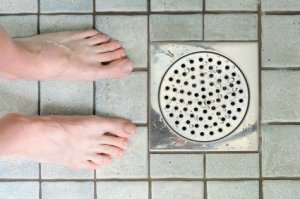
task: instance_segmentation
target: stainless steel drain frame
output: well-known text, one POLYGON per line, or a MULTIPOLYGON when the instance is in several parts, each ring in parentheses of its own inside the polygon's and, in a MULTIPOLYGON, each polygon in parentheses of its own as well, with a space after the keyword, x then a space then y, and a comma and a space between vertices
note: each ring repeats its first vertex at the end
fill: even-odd
MULTIPOLYGON (((150 150, 153 151, 257 151, 258 149, 258 84, 258 46, 256 42, 200 42, 186 43, 152 43, 151 48, 150 89, 150 150), (231 132, 218 138, 219 139, 204 140, 199 137, 194 136, 201 132, 196 129, 192 129, 187 136, 170 124, 162 107, 161 108, 163 97, 159 98, 161 90, 163 79, 170 71, 175 70, 174 65, 185 57, 187 58, 191 55, 200 54, 204 55, 206 53, 214 55, 217 57, 228 59, 229 64, 235 65, 240 71, 245 80, 249 95, 248 98, 248 106, 246 103, 240 108, 245 109, 243 117, 238 123, 232 127, 231 132)), ((175 116, 176 110, 172 109, 172 112, 175 116)), ((183 76, 178 76, 179 80, 183 76)), ((186 122, 182 118, 181 122, 186 122)), ((209 71, 205 74, 209 75, 209 71)))

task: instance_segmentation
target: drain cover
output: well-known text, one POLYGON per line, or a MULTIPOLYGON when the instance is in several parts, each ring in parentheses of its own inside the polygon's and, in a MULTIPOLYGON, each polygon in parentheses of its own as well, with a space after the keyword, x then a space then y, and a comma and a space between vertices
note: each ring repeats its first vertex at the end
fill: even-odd
POLYGON ((159 105, 163 116, 168 125, 177 133, 185 138, 195 141, 200 141, 205 142, 218 140, 228 135, 236 129, 243 120, 248 108, 249 102, 249 91, 247 82, 242 72, 237 65, 228 58, 219 54, 211 52, 197 52, 185 56, 176 61, 165 73, 160 85, 159 94, 159 105))

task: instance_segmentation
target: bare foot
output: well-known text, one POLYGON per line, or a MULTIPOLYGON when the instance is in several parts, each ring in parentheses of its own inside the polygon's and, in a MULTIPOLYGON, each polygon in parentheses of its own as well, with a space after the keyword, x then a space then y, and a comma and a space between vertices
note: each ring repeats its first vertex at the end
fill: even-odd
POLYGON ((81 169, 81 168, 94 170, 106 164, 111 162, 111 158, 121 157, 128 146, 128 139, 135 133, 136 129, 132 123, 126 120, 120 119, 108 119, 95 116, 43 116, 39 117, 35 116, 22 116, 15 114, 9 114, 0 119, 0 156, 9 157, 22 157, 31 160, 62 165, 72 168, 81 169))
POLYGON ((133 63, 126 58, 126 54, 120 43, 116 41, 111 41, 110 37, 104 35, 93 29, 89 30, 73 32, 65 32, 45 34, 25 38, 15 39, 14 41, 17 47, 18 55, 16 58, 22 63, 22 67, 17 66, 11 79, 29 79, 50 80, 54 79, 77 80, 94 80, 106 78, 115 78, 124 76, 131 72, 133 68, 133 63))

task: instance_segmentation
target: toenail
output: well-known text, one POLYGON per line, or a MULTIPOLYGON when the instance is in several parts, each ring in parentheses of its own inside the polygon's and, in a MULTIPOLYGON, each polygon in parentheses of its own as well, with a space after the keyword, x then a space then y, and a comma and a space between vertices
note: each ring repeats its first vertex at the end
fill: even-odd
POLYGON ((125 72, 129 73, 130 72, 133 70, 133 65, 131 61, 128 61, 124 64, 124 68, 125 72))
POLYGON ((126 123, 124 127, 125 131, 129 134, 131 134, 135 133, 135 129, 136 129, 135 125, 134 125, 131 123, 126 123))

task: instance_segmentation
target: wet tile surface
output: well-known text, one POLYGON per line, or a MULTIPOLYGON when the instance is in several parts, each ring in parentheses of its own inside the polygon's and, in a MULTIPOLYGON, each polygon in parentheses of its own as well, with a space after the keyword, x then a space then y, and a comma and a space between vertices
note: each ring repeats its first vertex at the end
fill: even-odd
POLYGON ((219 198, 226 199, 242 199, 240 198, 247 199, 259 199, 259 185, 258 181, 209 181, 207 185, 207 195, 209 199, 221 199, 219 198))
POLYGON ((257 154, 208 154, 206 157, 206 177, 209 178, 258 178, 259 176, 259 155, 257 154))
POLYGON ((124 181, 120 182, 114 181, 110 181, 112 182, 97 182, 97 195, 99 199, 121 199, 119 198, 126 199, 148 199, 148 182, 130 182, 124 181))
POLYGON ((50 164, 42 163, 41 166, 41 177, 44 179, 93 179, 94 177, 94 172, 92 171, 87 170, 83 169, 80 170, 67 168, 68 167, 54 165, 50 164))
POLYGON ((152 199, 199 199, 203 199, 204 193, 203 194, 204 187, 203 182, 199 181, 190 181, 192 182, 184 181, 153 181, 152 184, 152 199))
POLYGON ((157 15, 150 15, 150 37, 151 41, 155 41, 186 40, 202 40, 202 15, 198 14, 176 15, 157 15))
POLYGON ((94 192, 93 194, 94 187, 94 183, 92 182, 42 182, 42 198, 45 199, 74 199, 93 199, 94 197, 94 192))
POLYGON ((287 122, 300 121, 300 101, 296 99, 300 99, 300 71, 263 71, 262 74, 262 122, 276 122, 283 121, 287 122))
POLYGON ((187 1, 177 0, 151 0, 151 10, 154 11, 201 11, 203 6, 202 4, 203 4, 202 0, 191 0, 187 1))
POLYGON ((0 16, 0 23, 1 25, 11 37, 18 37, 29 36, 37 34, 37 16, 0 16))
POLYGON ((147 0, 129 0, 131 1, 123 0, 114 1, 108 0, 96 0, 96 10, 99 11, 127 11, 125 12, 134 11, 147 11, 147 4, 148 4, 147 0))
POLYGON ((262 175, 265 177, 293 177, 300 176, 300 158, 299 154, 300 148, 299 144, 300 136, 300 126, 294 125, 264 125, 262 129, 262 175))
POLYGON ((258 6, 258 1, 256 0, 210 0, 206 1, 206 10, 213 11, 256 11, 258 6))
POLYGON ((299 55, 300 49, 299 29, 300 19, 300 15, 293 15, 287 16, 274 15, 270 16, 263 16, 262 19, 262 67, 278 67, 282 68, 289 67, 299 67, 300 59, 299 55))
POLYGON ((38 110, 38 85, 36 81, 10 81, 2 79, 0 79, 0 93, 1 91, 0 100, 1 105, 0 110, 0 115, 4 115, 8 113, 14 112, 21 113, 29 115, 33 115, 37 114, 38 110))
POLYGON ((51 81, 47 82, 41 82, 40 88, 41 90, 41 114, 44 115, 58 114, 65 115, 89 115, 93 113, 93 83, 88 81, 84 82, 84 81, 77 82, 71 81, 51 81))
POLYGON ((3 158, 0 158, 0 172, 0 179, 38 179, 39 177, 39 167, 38 163, 26 160, 15 160, 3 158))
POLYGON ((92 12, 93 10, 93 0, 72 0, 71 2, 67 3, 66 1, 62 0, 40 0, 41 12, 43 13, 62 12, 92 12))
POLYGON ((118 159, 114 159, 112 164, 103 167, 97 170, 97 178, 147 178, 148 174, 147 151, 147 128, 143 127, 139 127, 135 136, 129 139, 129 147, 122 158, 118 159))
POLYGON ((296 0, 262 0, 261 2, 262 6, 262 10, 265 11, 299 11, 300 9, 300 1, 296 0))
POLYGON ((256 40, 258 36, 257 35, 257 22, 258 18, 256 14, 221 14, 217 15, 211 14, 206 14, 204 17, 205 24, 204 30, 205 28, 204 38, 207 40, 256 40))
POLYGON ((37 13, 38 9, 38 2, 35 0, 8 0, 10 1, 4 0, 0 0, 0 13, 37 13))
POLYGON ((147 17, 142 15, 143 16, 132 16, 116 15, 114 16, 102 15, 96 17, 96 29, 103 33, 107 34, 113 39, 120 41, 126 52, 128 56, 134 63, 134 68, 147 68, 147 42, 148 38, 147 33, 147 17))
POLYGON ((0 182, 0 198, 7 199, 29 199, 27 198, 34 199, 39 199, 39 182, 0 182))
POLYGON ((96 83, 96 110, 98 115, 118 117, 129 119, 137 123, 146 123, 147 119, 147 72, 134 72, 128 76, 118 80, 101 80, 96 83))
POLYGON ((195 154, 191 155, 187 154, 153 154, 150 156, 151 170, 151 177, 154 178, 202 178, 203 176, 203 155, 199 154, 195 154))
POLYGON ((92 28, 92 24, 93 18, 92 20, 92 15, 57 15, 51 16, 47 15, 43 15, 41 16, 40 17, 40 25, 41 33, 55 32, 60 31, 65 31, 80 30, 85 29, 92 28))
POLYGON ((276 180, 270 181, 272 180, 268 180, 263 182, 263 195, 264 199, 279 199, 296 198, 300 198, 300 181, 298 180, 276 180))

